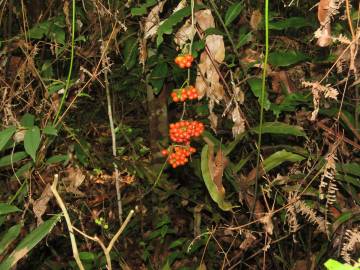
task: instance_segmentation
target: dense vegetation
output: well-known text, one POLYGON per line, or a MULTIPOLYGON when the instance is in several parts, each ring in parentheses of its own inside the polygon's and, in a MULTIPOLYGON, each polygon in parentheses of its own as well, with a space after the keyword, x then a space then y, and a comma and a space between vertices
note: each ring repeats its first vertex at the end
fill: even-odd
POLYGON ((0 117, 0 269, 184 269, 359 269, 360 261, 360 143, 359 118, 360 54, 358 50, 360 38, 360 6, 358 1, 342 0, 298 1, 208 0, 140 0, 46 0, 0 1, 0 117))

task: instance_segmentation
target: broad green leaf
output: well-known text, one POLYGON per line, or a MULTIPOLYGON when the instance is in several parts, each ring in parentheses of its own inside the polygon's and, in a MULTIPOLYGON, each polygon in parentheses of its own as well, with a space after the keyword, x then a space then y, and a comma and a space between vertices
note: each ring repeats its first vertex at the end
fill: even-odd
POLYGON ((22 225, 20 224, 19 224, 12 226, 0 239, 0 255, 4 252, 9 245, 17 238, 20 233, 20 232, 22 225))
POLYGON ((41 224, 41 225, 29 233, 18 245, 13 251, 0 265, 0 270, 8 270, 12 268, 19 260, 27 255, 31 249, 32 249, 48 234, 59 220, 62 215, 55 215, 50 219, 41 224))
MULTIPOLYGON (((255 96, 257 97, 260 105, 261 105, 261 98, 262 84, 262 80, 258 78, 251 78, 247 80, 247 81, 250 86, 250 88, 255 96)), ((265 94, 264 103, 263 105, 265 110, 267 110, 269 109, 271 104, 268 98, 268 94, 265 88, 265 94)))
POLYGON ((20 209, 13 205, 5 203, 0 203, 0 215, 4 215, 9 214, 15 212, 17 212, 22 211, 20 209))
MULTIPOLYGON (((268 133, 273 134, 281 134, 288 135, 301 136, 306 137, 306 134, 301 126, 295 126, 280 122, 265 122, 262 127, 262 134, 268 133)), ((259 125, 258 127, 252 128, 251 131, 256 133, 259 134, 260 129, 259 125)))
POLYGON ((33 126, 33 127, 26 131, 24 139, 24 146, 25 150, 32 158, 35 163, 36 157, 36 152, 40 144, 40 130, 37 126, 33 126))
POLYGON ((136 64, 138 53, 138 39, 133 37, 131 37, 127 39, 124 45, 124 59, 125 57, 124 63, 125 67, 129 70, 130 69, 136 64))
POLYGON ((55 26, 53 27, 52 28, 51 35, 51 39, 55 42, 62 45, 65 45, 65 32, 63 28, 58 26, 53 25, 55 26))
POLYGON ((51 164, 64 162, 68 160, 69 159, 68 155, 56 155, 54 156, 53 156, 46 160, 46 164, 51 164))
POLYGON ((241 1, 236 3, 235 3, 229 7, 225 15, 225 25, 227 26, 232 23, 241 12, 243 9, 244 8, 243 1, 241 1))
POLYGON ((354 213, 350 211, 349 211, 341 214, 332 224, 332 232, 336 232, 340 225, 349 220, 354 216, 354 213))
POLYGON ((285 150, 281 150, 281 151, 276 152, 264 160, 263 165, 266 172, 267 172, 280 165, 285 162, 297 162, 301 161, 305 159, 303 156, 289 152, 285 150))
POLYGON ((41 67, 40 73, 43 78, 50 79, 54 77, 54 73, 52 65, 52 61, 51 61, 48 59, 44 61, 41 67))
POLYGON ((153 90, 156 95, 160 93, 163 86, 164 81, 167 77, 168 73, 168 68, 167 64, 163 62, 159 62, 155 67, 152 72, 149 79, 150 84, 153 86, 153 90))
POLYGON ((43 130, 43 133, 49 135, 57 136, 58 135, 57 130, 55 126, 50 124, 51 125, 47 125, 43 130))
POLYGON ((225 34, 220 30, 216 28, 211 28, 213 27, 206 29, 204 32, 205 37, 211 35, 220 35, 225 36, 225 34))
POLYGON ((225 201, 225 194, 219 191, 211 175, 209 165, 209 147, 207 144, 203 147, 201 155, 201 168, 202 174, 205 184, 212 199, 218 204, 219 208, 225 211, 230 211, 233 207, 230 202, 225 201))
POLYGON ((359 268, 352 267, 352 266, 347 264, 343 264, 335 260, 331 259, 330 259, 323 265, 329 270, 358 270, 359 268))
MULTIPOLYGON (((162 43, 164 39, 164 35, 168 33, 168 35, 173 33, 173 27, 180 23, 183 19, 191 14, 191 7, 186 7, 184 8, 179 10, 175 12, 171 15, 159 26, 157 34, 157 47, 159 47, 162 43)), ((202 5, 195 5, 195 11, 205 7, 202 5)))
POLYGON ((308 58, 307 56, 300 52, 292 51, 288 51, 286 52, 271 52, 269 55, 269 63, 274 66, 279 67, 284 67, 288 66, 307 60, 308 58))
POLYGON ((292 17, 285 19, 285 20, 273 22, 269 22, 269 29, 276 30, 283 30, 291 28, 298 29, 309 26, 313 26, 314 24, 312 21, 307 18, 303 17, 292 17))
POLYGON ((21 126, 28 128, 30 128, 34 126, 35 120, 35 116, 32 114, 27 113, 23 115, 20 121, 21 126))
POLYGON ((11 126, 7 128, 6 129, 1 131, 0 134, 0 151, 4 150, 3 149, 9 141, 15 132, 16 131, 16 127, 15 126, 11 126))
POLYGON ((28 156, 29 155, 25 152, 21 151, 22 152, 17 152, 13 154, 10 154, 6 156, 0 158, 0 168, 3 167, 8 166, 21 160, 28 156))
POLYGON ((250 31, 251 32, 247 32, 241 33, 239 34, 238 43, 237 41, 236 48, 238 49, 248 43, 252 40, 252 32, 250 31))

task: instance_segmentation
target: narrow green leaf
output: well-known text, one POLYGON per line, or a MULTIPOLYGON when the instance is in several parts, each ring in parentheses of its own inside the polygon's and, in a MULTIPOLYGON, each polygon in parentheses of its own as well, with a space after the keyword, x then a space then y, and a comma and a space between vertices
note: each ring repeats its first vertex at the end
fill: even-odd
POLYGON ((57 155, 53 156, 48 159, 47 158, 46 164, 51 164, 64 162, 68 160, 69 159, 68 155, 57 155))
POLYGON ((24 139, 24 146, 25 150, 32 158, 35 163, 36 157, 36 152, 40 144, 40 130, 37 126, 33 126, 32 128, 26 131, 24 139))
POLYGON ((303 17, 291 17, 284 20, 273 22, 269 22, 269 29, 274 30, 283 30, 291 28, 298 29, 305 27, 313 26, 314 24, 312 21, 307 18, 303 17))
POLYGON ((303 156, 289 152, 285 150, 281 150, 281 151, 276 152, 264 160, 264 161, 263 165, 266 172, 267 172, 278 166, 287 161, 290 162, 297 162, 301 161, 305 159, 303 156))
POLYGON ((241 12, 243 10, 244 4, 243 6, 243 1, 241 1, 236 3, 235 3, 229 7, 226 13, 225 18, 225 25, 227 26, 232 23, 241 12))
POLYGON ((293 51, 290 51, 286 52, 273 52, 269 54, 269 63, 274 66, 279 67, 283 67, 293 65, 300 62, 307 60, 308 58, 307 56, 300 52, 293 51))
POLYGON ((6 145, 15 132, 16 131, 16 127, 15 126, 11 126, 7 128, 6 129, 1 131, 0 134, 0 151, 2 151, 2 150, 6 145))
POLYGON ((17 152, 13 154, 10 154, 6 156, 0 158, 0 168, 3 167, 11 165, 13 162, 13 164, 23 159, 29 155, 25 152, 21 151, 22 152, 17 152))
POLYGON ((22 211, 20 209, 13 205, 5 203, 0 203, 0 215, 4 215, 9 214, 15 212, 17 212, 22 211))
POLYGON ((131 37, 127 39, 124 45, 124 58, 125 56, 124 64, 125 66, 128 70, 132 68, 136 63, 138 54, 138 39, 133 37, 131 37))
POLYGON ((230 202, 225 201, 225 194, 222 194, 218 189, 211 176, 211 174, 209 168, 209 155, 208 146, 207 144, 203 147, 201 155, 201 168, 202 174, 205 184, 212 199, 218 204, 219 208, 225 211, 230 211, 233 207, 230 202))
MULTIPOLYGON (((280 122, 265 122, 262 127, 262 134, 268 133, 273 134, 279 134, 290 135, 306 137, 306 134, 301 126, 288 125, 288 124, 280 122)), ((252 128, 251 131, 256 133, 259 134, 259 129, 260 131, 259 125, 258 127, 252 128)))
POLYGON ((12 226, 2 237, 0 240, 0 255, 4 252, 9 245, 17 238, 20 233, 21 228, 22 226, 21 224, 17 224, 17 225, 12 226))
MULTIPOLYGON (((258 78, 251 78, 247 80, 247 81, 253 93, 258 99, 260 106, 261 104, 261 96, 262 84, 262 80, 258 78)), ((267 110, 269 109, 271 104, 268 98, 268 94, 265 90, 265 95, 264 102, 263 106, 265 110, 267 110)))
POLYGON ((19 260, 27 255, 31 249, 32 249, 52 230, 55 225, 60 219, 61 215, 55 215, 55 216, 41 224, 41 225, 29 233, 19 244, 13 251, 0 265, 0 270, 8 270, 16 264, 19 260))

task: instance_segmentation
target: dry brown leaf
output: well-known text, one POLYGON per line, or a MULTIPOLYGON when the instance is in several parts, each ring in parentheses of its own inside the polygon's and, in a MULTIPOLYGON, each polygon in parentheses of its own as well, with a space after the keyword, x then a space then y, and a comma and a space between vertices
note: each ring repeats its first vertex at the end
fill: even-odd
POLYGON ((41 195, 33 204, 33 210, 35 215, 37 219, 37 226, 38 226, 43 223, 42 216, 45 212, 49 201, 53 196, 53 194, 51 190, 51 185, 49 184, 47 184, 41 195))
POLYGON ((257 30, 258 29, 260 24, 262 20, 262 15, 260 11, 261 10, 256 10, 252 13, 250 21, 250 25, 253 30, 257 30))
POLYGON ((190 40, 192 40, 195 34, 195 30, 192 25, 191 20, 192 19, 188 19, 184 24, 176 33, 174 38, 174 42, 179 46, 179 49, 183 49, 184 45, 190 40))
POLYGON ((288 76, 286 71, 273 71, 270 75, 272 79, 272 90, 276 93, 281 93, 281 83, 285 88, 287 93, 289 94, 294 92, 295 90, 295 88, 291 80, 288 76))
POLYGON ((223 195, 225 192, 225 190, 222 183, 223 173, 228 163, 228 160, 224 154, 221 148, 221 146, 218 151, 214 160, 213 167, 213 176, 214 182, 217 187, 218 191, 222 193, 223 195))
POLYGON ((64 183, 66 183, 66 188, 67 192, 71 192, 75 194, 80 196, 84 196, 85 194, 78 190, 78 189, 85 179, 85 176, 79 168, 77 168, 69 167, 67 170, 68 176, 64 178, 63 179, 64 183))
POLYGON ((166 0, 164 0, 160 2, 154 7, 152 9, 149 13, 145 21, 144 26, 144 39, 147 39, 154 36, 156 34, 160 24, 160 19, 159 15, 162 11, 165 3, 166 3, 166 0))
POLYGON ((144 37, 143 39, 140 39, 139 44, 139 62, 143 67, 143 68, 145 67, 145 63, 147 58, 147 41, 144 37))
POLYGON ((245 133, 245 121, 243 117, 241 116, 240 111, 238 106, 235 106, 235 107, 231 114, 232 119, 234 123, 233 127, 232 128, 232 132, 234 137, 243 133, 244 131, 245 133))

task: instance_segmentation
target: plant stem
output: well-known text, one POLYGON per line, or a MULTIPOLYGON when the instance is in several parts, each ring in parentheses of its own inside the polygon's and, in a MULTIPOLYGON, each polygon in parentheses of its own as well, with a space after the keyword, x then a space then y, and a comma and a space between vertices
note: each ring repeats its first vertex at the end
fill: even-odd
POLYGON ((54 120, 54 124, 56 124, 57 121, 64 105, 65 100, 66 100, 71 78, 73 66, 74 58, 74 50, 75 30, 75 19, 76 9, 75 0, 72 0, 72 31, 71 36, 72 34, 71 41, 71 52, 70 65, 69 69, 66 83, 64 93, 61 100, 59 107, 54 120))
POLYGON ((257 154, 256 171, 256 175, 254 193, 254 204, 252 208, 250 219, 251 221, 252 219, 255 208, 257 199, 257 197, 258 190, 260 159, 261 153, 262 133, 263 125, 264 109, 264 105, 266 86, 267 64, 268 60, 269 48, 269 0, 265 0, 265 54, 263 64, 262 82, 260 112, 259 134, 258 139, 257 147, 258 149, 257 154))

